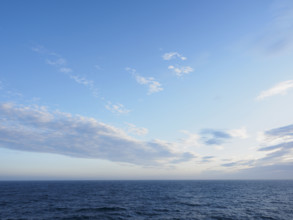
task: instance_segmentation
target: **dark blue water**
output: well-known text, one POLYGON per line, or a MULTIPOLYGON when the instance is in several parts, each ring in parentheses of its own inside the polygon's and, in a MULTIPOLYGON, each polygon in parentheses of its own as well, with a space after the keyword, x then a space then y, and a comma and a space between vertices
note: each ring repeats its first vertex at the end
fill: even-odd
POLYGON ((240 219, 276 219, 293 220, 293 181, 63 181, 48 181, 36 182, 0 182, 0 219, 139 219, 229 219, 233 220, 240 219))

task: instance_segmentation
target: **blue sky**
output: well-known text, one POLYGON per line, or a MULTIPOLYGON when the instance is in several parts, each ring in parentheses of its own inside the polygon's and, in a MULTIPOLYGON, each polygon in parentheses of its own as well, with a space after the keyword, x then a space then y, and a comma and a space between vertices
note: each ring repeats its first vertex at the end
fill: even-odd
POLYGON ((2 1, 0 9, 0 40, 0 179, 164 179, 293 179, 293 76, 292 72, 293 44, 293 5, 291 1, 217 1, 213 0, 203 1, 180 0, 160 1, 2 1))

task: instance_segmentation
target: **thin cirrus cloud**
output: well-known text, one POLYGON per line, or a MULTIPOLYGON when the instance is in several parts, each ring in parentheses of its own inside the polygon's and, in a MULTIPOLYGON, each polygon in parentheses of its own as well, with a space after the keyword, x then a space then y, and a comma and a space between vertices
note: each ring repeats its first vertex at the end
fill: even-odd
POLYGON ((223 167, 230 168, 238 170, 237 175, 232 177, 236 177, 247 178, 253 178, 257 179, 262 178, 270 179, 275 178, 282 178, 282 179, 290 177, 293 175, 293 124, 277 128, 276 128, 263 132, 261 136, 261 146, 257 151, 266 153, 266 155, 260 158, 234 161, 227 163, 222 164, 223 167))
POLYGON ((126 123, 127 127, 127 129, 128 133, 136 135, 141 136, 148 134, 148 129, 143 127, 138 127, 135 125, 130 123, 126 123))
MULTIPOLYGON (((99 91, 95 84, 93 80, 90 80, 83 76, 74 73, 73 69, 69 68, 67 65, 67 61, 60 55, 54 52, 51 52, 44 47, 42 46, 32 47, 32 49, 34 52, 48 56, 49 58, 46 59, 46 63, 57 68, 58 71, 63 73, 67 75, 70 79, 79 84, 84 86, 91 91, 92 95, 96 98, 100 98, 101 101, 105 101, 105 97, 100 97, 99 91)), ((110 111, 116 114, 125 114, 131 112, 124 105, 119 103, 115 104, 113 104, 109 101, 106 100, 105 108, 110 111)), ((156 86, 156 82, 153 82, 154 85, 150 84, 151 90, 151 92, 153 92, 157 89, 156 86)), ((97 64, 96 66, 97 69, 100 68, 97 64)))
POLYGON ((178 58, 182 60, 186 60, 187 58, 177 52, 171 52, 163 54, 162 58, 165 60, 169 60, 173 59, 178 58))
POLYGON ((263 146, 258 150, 261 151, 269 152, 269 154, 265 157, 266 161, 268 159, 273 160, 271 159, 276 159, 280 160, 284 162, 290 160, 293 162, 293 124, 285 126, 269 130, 263 133, 262 144, 263 146))
POLYGON ((126 108, 125 107, 124 105, 119 103, 115 104, 113 104, 110 102, 108 102, 105 106, 105 108, 114 113, 119 114, 126 114, 130 112, 132 110, 130 110, 126 108))
POLYGON ((293 50, 293 32, 292 28, 293 22, 293 5, 292 1, 275 1, 271 8, 273 19, 272 23, 267 24, 267 29, 263 30, 259 37, 258 36, 259 40, 257 41, 256 50, 259 50, 263 54, 267 56, 276 56, 281 55, 287 53, 291 53, 293 50))
POLYGON ((162 84, 157 81, 156 81, 154 77, 144 77, 138 74, 135 69, 127 67, 126 70, 127 71, 132 74, 135 78, 137 83, 144 85, 148 87, 148 91, 147 94, 150 95, 164 90, 163 89, 162 84))
POLYGON ((70 114, 57 111, 51 112, 44 107, 36 106, 18 106, 8 103, 0 104, 0 147, 5 148, 26 151, 59 154, 73 157, 105 159, 110 161, 131 163, 132 164, 146 166, 154 166, 188 161, 195 157, 192 153, 186 152, 176 152, 172 150, 169 143, 157 140, 151 141, 139 141, 129 136, 122 130, 98 121, 92 118, 80 116, 74 116, 70 114))
POLYGON ((47 56, 50 57, 46 59, 46 63, 57 68, 59 72, 61 72, 65 74, 71 79, 75 81, 75 82, 84 86, 85 86, 91 90, 94 96, 97 96, 98 92, 98 90, 99 89, 95 88, 94 83, 93 81, 79 75, 73 73, 73 69, 69 68, 67 65, 67 61, 63 57, 58 54, 57 53, 48 51, 45 47, 41 46, 37 46, 39 47, 33 47, 32 50, 40 54, 42 54, 47 56))
POLYGON ((62 58, 58 58, 54 60, 48 59, 46 60, 47 64, 54 66, 58 66, 65 65, 66 64, 66 60, 62 58))
POLYGON ((63 73, 68 73, 72 72, 72 69, 71 68, 63 67, 58 70, 63 73))
POLYGON ((288 81, 284 81, 277 84, 271 88, 267 90, 261 92, 256 98, 258 100, 262 100, 269 97, 277 95, 283 95, 287 94, 288 91, 293 88, 293 80, 286 80, 288 81))
POLYGON ((8 89, 4 82, 0 81, 0 87, 1 93, 0 97, 13 98, 18 98, 23 97, 23 94, 17 91, 8 89))
POLYGON ((261 146, 257 151, 266 153, 266 155, 260 158, 256 159, 240 160, 222 164, 222 166, 227 167, 250 167, 247 169, 256 169, 256 167, 260 167, 262 170, 266 167, 271 167, 273 163, 274 167, 289 166, 293 167, 293 124, 285 126, 281 127, 272 129, 261 133, 259 140, 261 146))

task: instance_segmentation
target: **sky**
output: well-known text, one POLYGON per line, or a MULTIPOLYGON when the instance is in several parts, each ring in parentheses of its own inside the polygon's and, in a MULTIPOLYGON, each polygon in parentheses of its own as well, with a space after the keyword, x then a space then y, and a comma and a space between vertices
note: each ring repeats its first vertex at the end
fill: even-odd
POLYGON ((16 1, 1 0, 0 8, 0 180, 93 180, 196 179, 293 179, 293 2, 282 0, 235 1, 199 0, 132 0, 116 1, 112 0, 88 1, 74 0, 16 1))

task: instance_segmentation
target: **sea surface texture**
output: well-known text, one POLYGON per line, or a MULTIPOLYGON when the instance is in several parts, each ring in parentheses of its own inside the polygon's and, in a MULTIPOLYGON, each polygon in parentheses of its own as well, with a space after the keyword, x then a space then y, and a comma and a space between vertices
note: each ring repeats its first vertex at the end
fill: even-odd
POLYGON ((276 219, 293 220, 293 181, 62 181, 6 182, 0 182, 0 219, 103 219, 173 219, 219 219, 223 220, 250 219, 276 219))

